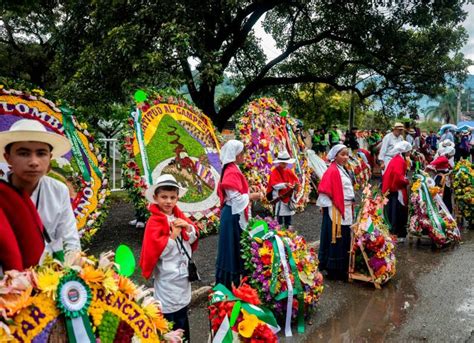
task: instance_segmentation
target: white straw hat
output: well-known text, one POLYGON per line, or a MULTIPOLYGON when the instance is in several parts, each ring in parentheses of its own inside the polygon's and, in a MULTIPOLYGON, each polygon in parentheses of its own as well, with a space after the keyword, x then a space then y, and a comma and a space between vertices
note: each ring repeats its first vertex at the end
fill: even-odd
POLYGON ((281 163, 293 164, 296 160, 294 158, 290 158, 290 157, 289 153, 285 150, 280 152, 279 152, 277 157, 273 162, 274 164, 281 163))
POLYGON ((145 198, 151 203, 156 203, 155 199, 154 198, 155 192, 158 187, 169 186, 176 187, 178 190, 178 197, 180 198, 186 194, 187 190, 186 188, 181 187, 179 183, 178 183, 173 175, 169 174, 163 174, 158 177, 155 181, 153 185, 148 188, 145 192, 145 198))
POLYGON ((6 146, 12 143, 29 141, 27 142, 39 142, 49 144, 52 148, 52 158, 55 159, 60 157, 69 152, 71 148, 71 144, 66 137, 56 133, 47 131, 45 127, 38 121, 29 119, 21 119, 13 124, 8 131, 0 132, 0 163, 5 161, 3 155, 6 146))

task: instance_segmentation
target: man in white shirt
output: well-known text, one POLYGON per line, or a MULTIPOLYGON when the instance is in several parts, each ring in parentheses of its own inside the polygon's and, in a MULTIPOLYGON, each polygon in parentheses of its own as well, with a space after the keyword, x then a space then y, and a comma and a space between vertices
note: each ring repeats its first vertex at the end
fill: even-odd
POLYGON ((382 170, 383 172, 390 161, 395 155, 395 151, 394 150, 395 144, 404 140, 402 136, 402 132, 404 131, 404 125, 398 122, 394 125, 391 133, 389 133, 383 138, 381 147, 378 158, 382 170))
POLYGON ((44 236, 46 245, 45 252, 52 254, 57 258, 61 258, 65 251, 77 251, 81 250, 80 242, 75 219, 71 204, 67 186, 60 182, 46 175, 50 168, 51 159, 61 157, 71 149, 71 144, 67 138, 58 134, 49 131, 39 122, 34 120, 23 119, 14 123, 9 130, 0 133, 0 151, 4 152, 0 158, 0 162, 7 161, 11 171, 8 176, 8 182, 19 190, 28 194, 36 207, 44 227, 44 236))

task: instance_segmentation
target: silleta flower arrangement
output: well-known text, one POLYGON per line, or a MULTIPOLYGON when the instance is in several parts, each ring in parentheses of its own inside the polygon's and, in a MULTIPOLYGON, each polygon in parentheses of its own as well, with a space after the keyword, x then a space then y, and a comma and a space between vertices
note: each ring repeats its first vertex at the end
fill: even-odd
POLYGON ((44 92, 35 88, 31 93, 14 90, 6 90, 0 87, 0 100, 4 105, 0 107, 0 131, 5 131, 15 122, 22 119, 30 119, 39 121, 47 130, 67 137, 73 146, 71 152, 52 161, 49 176, 67 185, 70 191, 71 203, 76 219, 78 229, 82 240, 86 242, 96 233, 105 219, 107 212, 107 197, 110 193, 106 176, 107 168, 106 158, 101 155, 101 148, 89 132, 87 124, 77 122, 72 110, 64 106, 60 106, 43 97, 44 92))
POLYGON ((217 341, 223 342, 274 343, 279 342, 276 334, 279 330, 278 325, 271 311, 265 308, 260 307, 261 303, 257 291, 246 283, 245 278, 239 287, 232 287, 232 292, 221 284, 215 286, 209 296, 209 318, 214 339, 218 338, 217 341))
POLYGON ((136 106, 123 133, 122 157, 124 186, 128 191, 129 196, 134 204, 138 217, 146 218, 149 214, 146 208, 147 204, 144 197, 144 192, 157 176, 164 174, 172 174, 181 186, 187 189, 183 197, 179 199, 178 205, 183 212, 200 227, 201 236, 205 236, 216 231, 219 226, 219 201, 216 194, 221 168, 219 157, 220 144, 218 140, 211 120, 197 108, 182 99, 171 96, 166 97, 156 93, 149 96, 142 90, 135 93, 136 106))
POLYGON ((353 231, 353 235, 351 251, 351 261, 349 269, 349 278, 355 278, 353 273, 359 273, 373 278, 373 282, 379 285, 386 282, 396 274, 396 266, 395 245, 394 238, 390 235, 389 228, 383 217, 383 208, 387 201, 382 195, 372 194, 370 184, 364 188, 362 201, 356 224, 352 227, 353 231))
POLYGON ((354 187, 356 190, 363 189, 368 185, 371 177, 371 170, 369 166, 365 163, 363 159, 356 154, 355 156, 350 156, 349 161, 348 159, 347 169, 353 173, 355 179, 355 183, 354 187))
POLYGON ((170 332, 170 325, 162 315, 159 302, 151 295, 154 290, 136 286, 131 280, 116 272, 117 265, 112 262, 113 252, 101 254, 99 259, 80 253, 66 253, 65 261, 61 262, 48 256, 43 265, 21 272, 13 270, 7 271, 0 281, 0 342, 47 342, 53 337, 62 341, 79 342, 91 341, 98 342, 131 342, 138 339, 142 342, 158 342, 163 339, 172 339, 180 332, 170 332))
POLYGON ((453 184, 455 199, 459 211, 458 215, 464 219, 470 226, 474 225, 474 165, 468 160, 461 160, 455 165, 453 173, 454 175, 454 180, 453 184))
POLYGON ((297 320, 299 333, 304 331, 304 318, 315 308, 323 290, 323 278, 318 269, 318 260, 315 250, 309 247, 303 237, 294 232, 281 228, 277 222, 269 217, 263 220, 252 219, 249 223, 248 230, 243 232, 241 241, 242 247, 242 253, 245 268, 250 278, 249 284, 258 291, 259 296, 263 303, 275 313, 277 317, 285 319, 285 332, 287 336, 291 335, 291 320, 297 320))
POLYGON ((455 243, 460 241, 460 233, 456 222, 446 207, 440 195, 440 188, 435 186, 434 180, 422 174, 418 174, 411 187, 412 193, 410 199, 410 213, 409 230, 412 234, 420 236, 423 235, 428 235, 436 247, 441 248, 451 243, 455 243))
MULTIPOLYGON (((291 157, 297 160, 293 168, 300 182, 301 186, 296 197, 297 202, 296 206, 298 210, 303 210, 309 199, 310 183, 311 171, 308 165, 307 159, 304 153, 304 144, 301 139, 295 132, 296 120, 287 116, 287 111, 282 109, 273 98, 260 98, 250 103, 239 121, 237 128, 239 132, 240 140, 244 143, 245 149, 243 171, 250 185, 253 189, 265 192, 274 160, 278 152, 287 151, 291 157)), ((265 201, 264 206, 270 209, 271 205, 265 201)))

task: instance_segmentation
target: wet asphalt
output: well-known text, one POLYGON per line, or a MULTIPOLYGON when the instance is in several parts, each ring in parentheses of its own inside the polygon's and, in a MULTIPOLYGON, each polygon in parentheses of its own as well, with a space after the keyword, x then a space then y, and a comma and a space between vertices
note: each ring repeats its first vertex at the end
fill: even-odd
MULTIPOLYGON (((380 290, 375 289, 372 285, 356 281, 352 283, 324 279, 325 288, 316 311, 307 322, 305 334, 296 334, 290 338, 281 337, 281 342, 468 342, 474 342, 474 231, 464 230, 462 233, 463 241, 461 245, 434 252, 429 243, 424 241, 417 246, 416 241, 403 243, 397 247, 397 275, 380 290)), ((90 253, 97 255, 102 251, 115 250, 119 244, 124 243, 130 245, 138 261, 144 231, 129 227, 127 223, 133 218, 133 208, 126 200, 113 203, 106 221, 91 243, 86 246, 90 253)), ((197 251, 194 256, 202 278, 201 282, 193 283, 193 290, 214 283, 214 274, 218 235, 214 235, 201 240, 197 251)), ((321 213, 316 206, 310 204, 303 213, 294 216, 294 227, 309 243, 319 240, 321 220, 321 213)), ((201 296, 202 300, 192 304, 190 311, 191 337, 193 342, 202 343, 207 342, 209 331, 205 298, 201 296)), ((150 282, 143 279, 138 272, 132 278, 138 283, 152 286, 150 282)))

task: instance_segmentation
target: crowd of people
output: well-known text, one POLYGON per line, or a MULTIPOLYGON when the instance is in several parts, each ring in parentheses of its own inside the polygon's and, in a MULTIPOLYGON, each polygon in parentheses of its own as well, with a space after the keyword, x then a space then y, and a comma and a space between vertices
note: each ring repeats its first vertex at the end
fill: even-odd
MULTIPOLYGON (((317 204, 323 212, 319 253, 319 266, 332 278, 347 280, 351 234, 350 227, 353 223, 355 202, 354 177, 346 167, 350 156, 363 150, 370 166, 380 168, 382 176, 381 190, 389 198, 385 210, 392 232, 401 244, 407 235, 409 169, 422 168, 434 173, 436 182, 444 187, 443 199, 452 212, 452 189, 445 176, 453 168, 455 159, 468 157, 472 152, 472 134, 463 132, 456 134, 448 130, 441 135, 421 133, 416 127, 409 128, 398 122, 383 137, 377 130, 361 131, 353 127, 343 135, 336 125, 326 133, 319 128, 312 132, 312 148, 327 160, 328 168, 319 183, 317 204)), ((65 137, 46 130, 39 122, 25 119, 17 122, 7 131, 0 133, 1 158, 10 166, 10 172, 0 184, 0 266, 3 270, 14 269, 22 270, 39 263, 48 252, 61 260, 65 253, 79 251, 81 247, 66 186, 46 175, 50 168, 51 159, 65 154, 72 146, 65 137)), ((178 208, 177 203, 184 190, 172 175, 165 174, 158 177, 145 193, 151 215, 147 220, 139 264, 144 278, 154 278, 155 296, 161 301, 163 315, 178 328, 183 330, 185 338, 189 340, 189 321, 187 316, 191 295, 190 281, 198 276, 193 268, 192 255, 198 245, 199 229, 178 208)), ((243 142, 229 139, 222 147, 220 154, 222 169, 217 191, 221 206, 219 238, 215 274, 215 282, 230 288, 239 284, 245 272, 240 247, 241 234, 246 228, 251 215, 250 202, 268 200, 273 206, 273 214, 280 224, 291 229, 294 213, 294 195, 301 185, 291 166, 296 162, 287 151, 279 151, 276 155, 266 191, 254 191, 239 168, 245 154, 243 142)))

